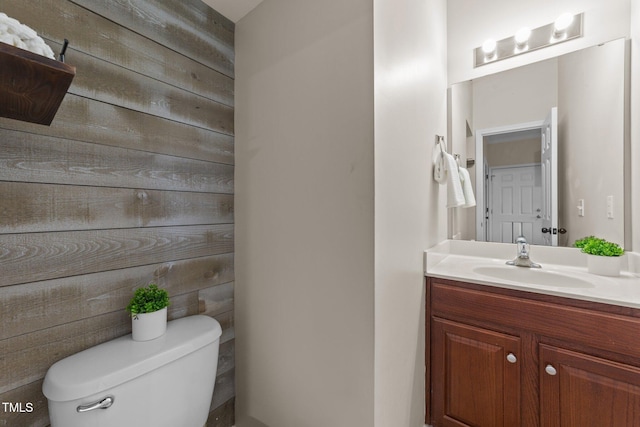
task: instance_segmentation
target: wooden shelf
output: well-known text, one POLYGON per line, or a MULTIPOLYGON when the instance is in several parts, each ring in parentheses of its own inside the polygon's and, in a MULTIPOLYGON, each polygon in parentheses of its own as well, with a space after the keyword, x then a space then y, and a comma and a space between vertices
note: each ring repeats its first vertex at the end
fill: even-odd
POLYGON ((76 67, 0 42, 0 116, 18 120, 41 124, 50 125, 76 73, 76 67))

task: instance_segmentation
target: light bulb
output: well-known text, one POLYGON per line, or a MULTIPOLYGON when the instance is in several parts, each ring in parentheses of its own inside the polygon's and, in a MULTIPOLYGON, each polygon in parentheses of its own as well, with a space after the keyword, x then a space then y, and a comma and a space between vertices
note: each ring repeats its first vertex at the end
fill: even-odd
POLYGON ((527 27, 522 28, 516 32, 515 37, 515 41, 518 46, 521 47, 527 43, 531 34, 531 29, 527 27))
POLYGON ((572 23, 574 18, 573 14, 568 13, 564 13, 558 17, 554 23, 554 28, 557 33, 561 33, 567 30, 572 23))
POLYGON ((487 39, 482 45, 482 49, 485 54, 486 55, 490 55, 495 52, 497 44, 495 40, 491 39, 487 39))
POLYGON ((527 27, 524 27, 517 31, 514 37, 515 43, 514 54, 518 54, 528 50, 529 49, 528 44, 529 39, 531 34, 531 30, 527 27))

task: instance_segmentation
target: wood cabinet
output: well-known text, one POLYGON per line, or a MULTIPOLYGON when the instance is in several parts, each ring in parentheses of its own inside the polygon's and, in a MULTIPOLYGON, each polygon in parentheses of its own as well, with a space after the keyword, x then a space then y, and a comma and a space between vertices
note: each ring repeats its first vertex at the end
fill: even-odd
POLYGON ((434 416, 441 421, 443 426, 518 426, 520 418, 519 410, 520 370, 516 355, 521 355, 519 338, 510 335, 436 318, 432 323, 432 344, 434 349, 439 349, 433 353, 433 369, 434 375, 433 394, 443 398, 434 400, 434 416))
POLYGON ((630 365, 622 364, 576 352, 540 344, 540 385, 540 403, 541 425, 547 427, 574 426, 640 426, 640 369, 630 365))
POLYGON ((640 426, 640 338, 640 310, 439 279, 427 278, 427 384, 431 385, 427 398, 427 423, 437 427, 489 427, 536 426, 551 427, 606 426, 625 427, 640 426))

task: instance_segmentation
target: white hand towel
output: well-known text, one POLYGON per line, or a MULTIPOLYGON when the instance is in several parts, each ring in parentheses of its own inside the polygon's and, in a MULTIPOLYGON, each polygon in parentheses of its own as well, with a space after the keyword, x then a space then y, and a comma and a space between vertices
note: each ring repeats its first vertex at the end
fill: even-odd
POLYGON ((466 203, 462 187, 460 176, 458 172, 458 165, 453 156, 445 152, 443 155, 447 170, 447 193, 448 197, 447 202, 447 208, 459 207, 466 203))
POLYGON ((467 169, 463 168, 459 168, 459 173, 461 181, 465 203, 461 206, 465 208, 476 206, 476 202, 471 182, 470 175, 467 169))
POLYGON ((447 168, 443 151, 438 151, 435 158, 434 163, 434 167, 433 176, 435 181, 442 185, 446 184, 447 176, 447 168))

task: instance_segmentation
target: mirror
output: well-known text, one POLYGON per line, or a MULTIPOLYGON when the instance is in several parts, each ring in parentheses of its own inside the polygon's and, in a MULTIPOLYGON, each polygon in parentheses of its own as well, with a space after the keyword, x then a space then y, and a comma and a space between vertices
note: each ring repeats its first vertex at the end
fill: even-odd
POLYGON ((576 239, 593 234, 621 244, 625 244, 625 152, 628 123, 624 120, 628 110, 627 46, 624 38, 558 57, 454 85, 449 88, 449 137, 451 153, 474 161, 467 164, 474 183, 477 207, 465 209, 461 208, 449 209, 449 238, 510 242, 522 234, 533 244, 571 246, 576 239), (557 151, 555 159, 541 158, 552 143, 557 151), (548 124, 555 112, 556 124, 548 124))

